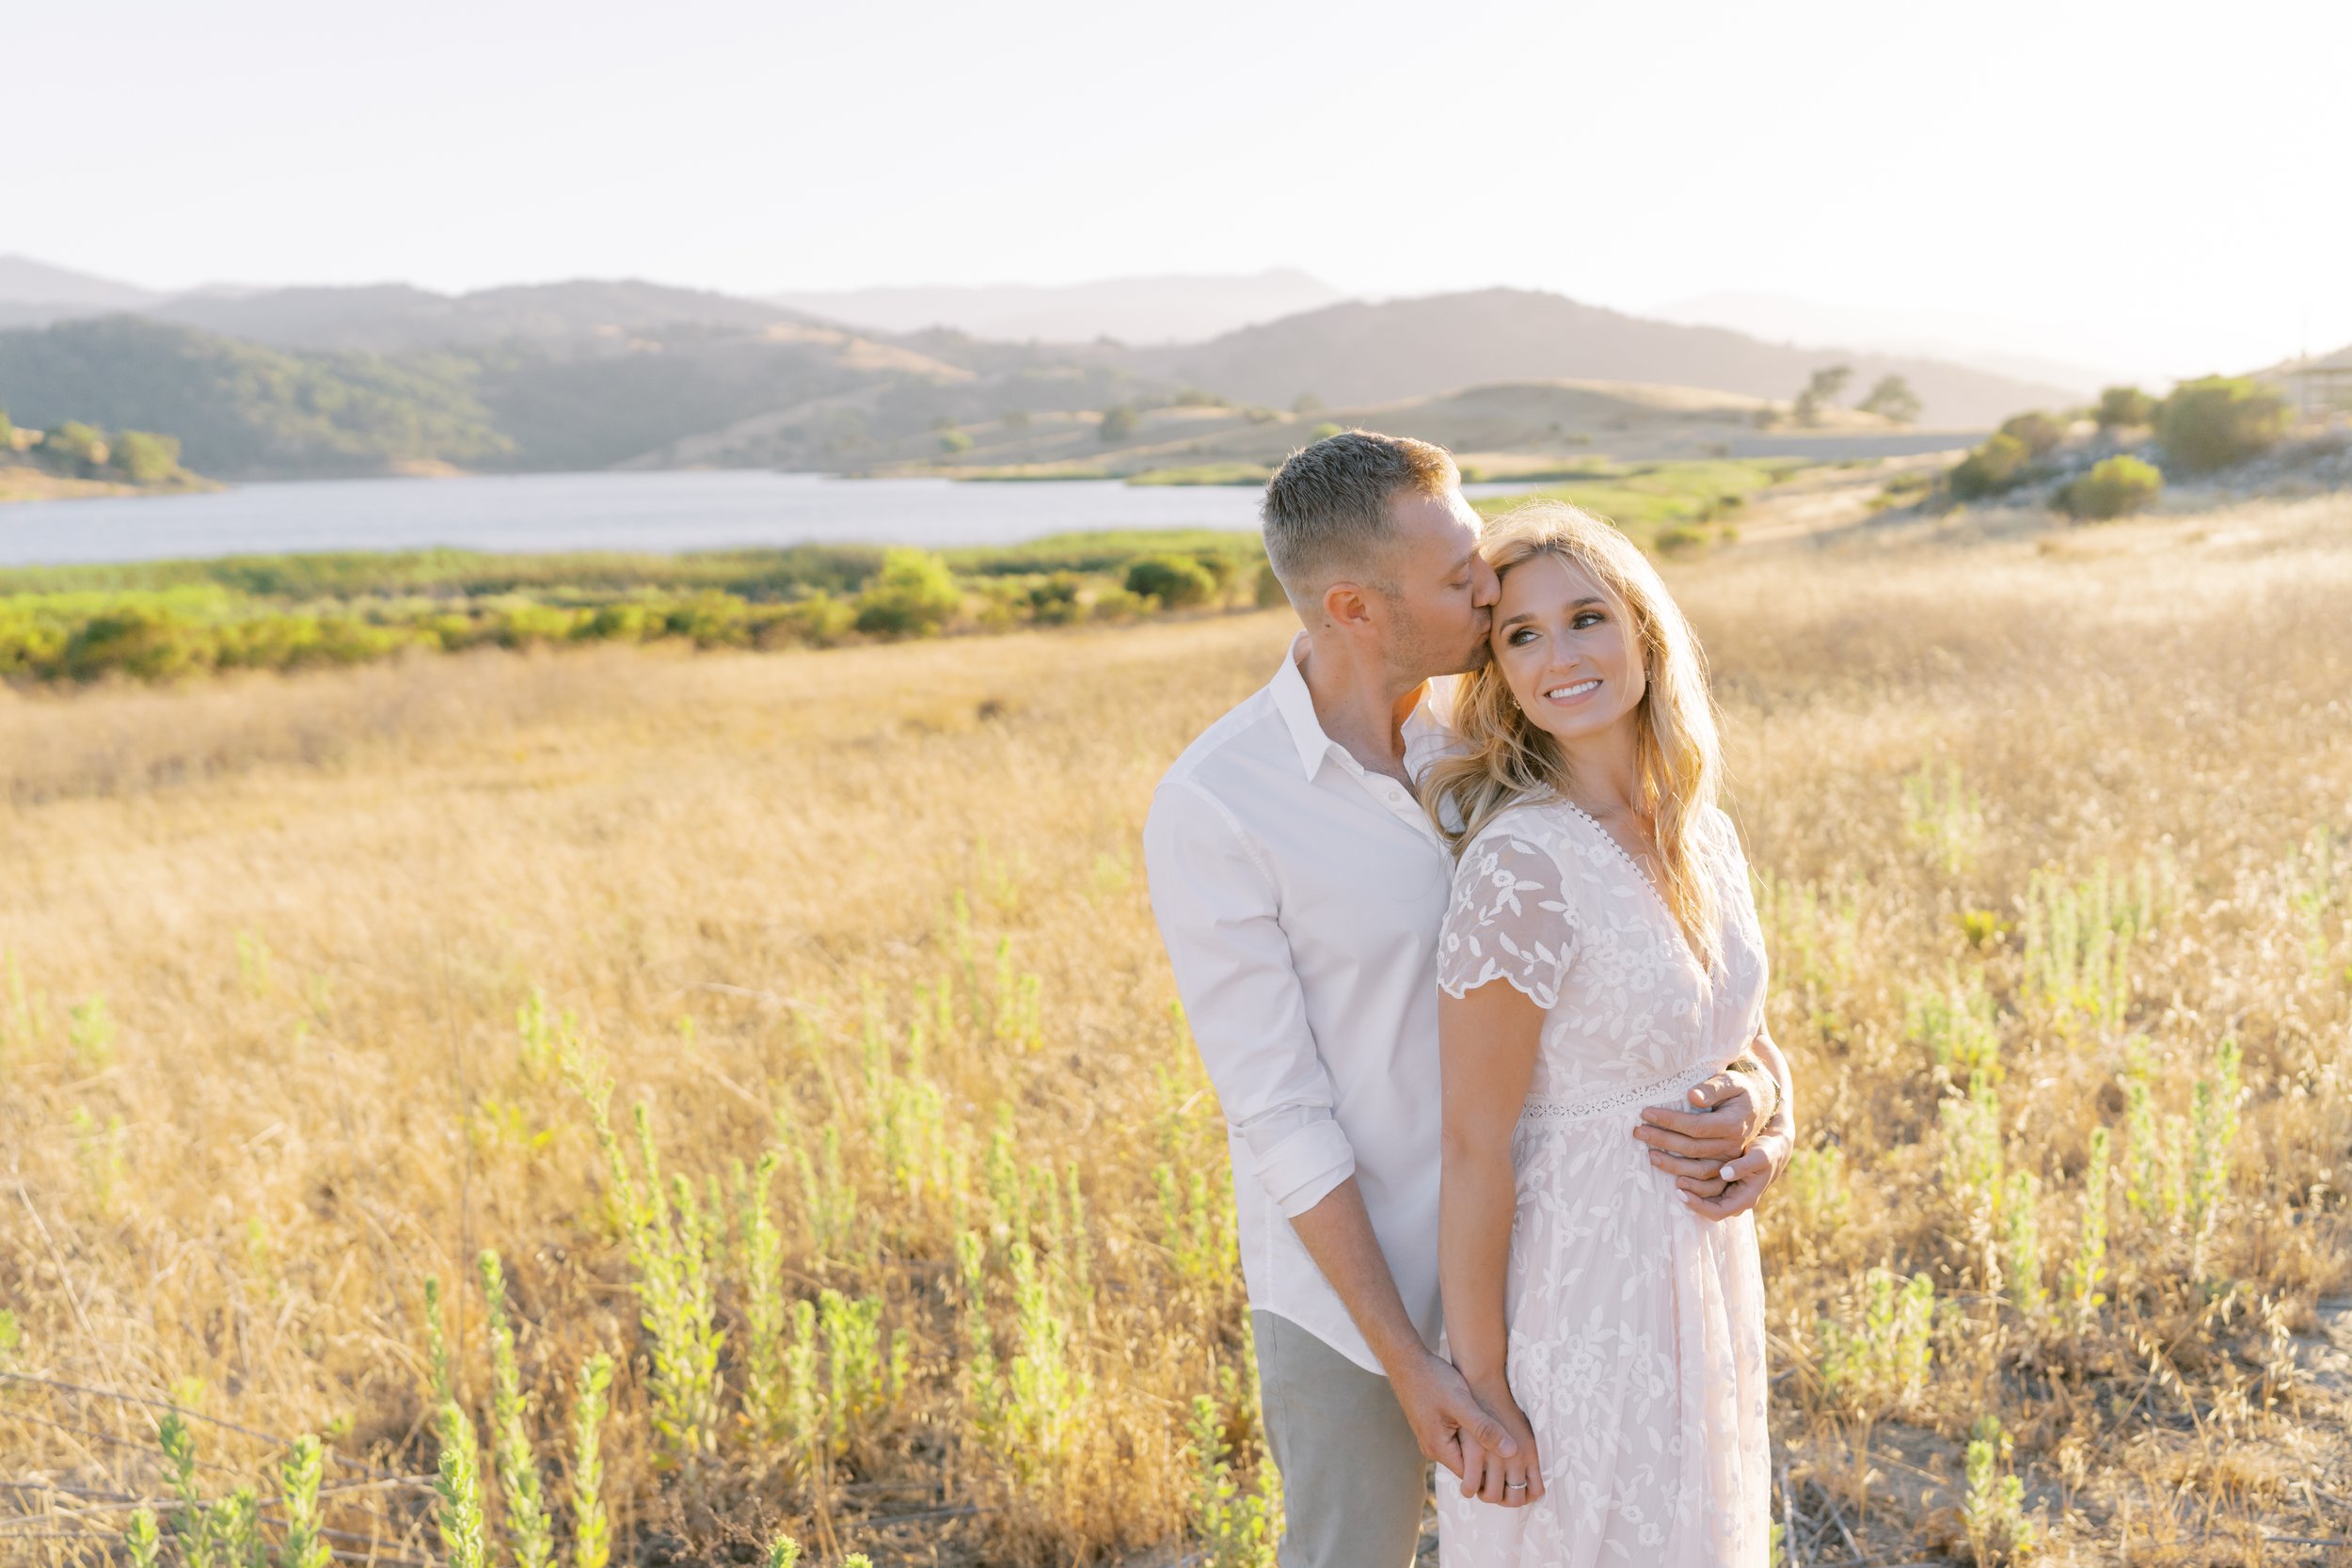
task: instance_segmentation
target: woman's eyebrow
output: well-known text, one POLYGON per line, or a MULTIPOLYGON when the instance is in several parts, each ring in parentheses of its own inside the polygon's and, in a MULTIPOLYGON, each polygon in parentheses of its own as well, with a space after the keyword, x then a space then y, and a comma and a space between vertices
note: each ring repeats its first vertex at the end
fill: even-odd
POLYGON ((1497 628, 1498 630, 1536 619, 1534 611, 1521 611, 1503 620, 1497 628))

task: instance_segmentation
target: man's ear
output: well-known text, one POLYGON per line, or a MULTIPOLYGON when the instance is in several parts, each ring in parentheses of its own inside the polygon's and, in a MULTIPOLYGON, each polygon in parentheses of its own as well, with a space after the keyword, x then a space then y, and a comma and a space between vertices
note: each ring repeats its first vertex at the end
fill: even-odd
POLYGON ((1343 580, 1331 584, 1325 590, 1320 602, 1326 617, 1334 625, 1344 628, 1358 629, 1369 627, 1375 620, 1368 592, 1359 584, 1343 580))

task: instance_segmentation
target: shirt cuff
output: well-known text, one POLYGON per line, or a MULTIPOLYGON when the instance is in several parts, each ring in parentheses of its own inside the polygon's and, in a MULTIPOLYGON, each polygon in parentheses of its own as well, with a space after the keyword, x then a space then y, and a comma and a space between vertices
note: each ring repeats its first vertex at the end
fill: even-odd
POLYGON ((1336 1120, 1325 1116, 1295 1130, 1265 1149, 1257 1150, 1257 1177, 1286 1219, 1307 1212, 1356 1171, 1352 1147, 1336 1120))

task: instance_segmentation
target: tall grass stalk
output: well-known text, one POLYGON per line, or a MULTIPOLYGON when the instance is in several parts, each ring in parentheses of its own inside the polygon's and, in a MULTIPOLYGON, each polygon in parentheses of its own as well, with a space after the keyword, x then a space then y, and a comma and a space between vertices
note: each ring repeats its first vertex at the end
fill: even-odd
POLYGON ((492 1448, 515 1568, 546 1568, 553 1554, 551 1523, 543 1499, 541 1481, 528 1427, 529 1397, 523 1388, 502 1269, 497 1252, 485 1249, 476 1261, 485 1298, 493 1378, 492 1448))

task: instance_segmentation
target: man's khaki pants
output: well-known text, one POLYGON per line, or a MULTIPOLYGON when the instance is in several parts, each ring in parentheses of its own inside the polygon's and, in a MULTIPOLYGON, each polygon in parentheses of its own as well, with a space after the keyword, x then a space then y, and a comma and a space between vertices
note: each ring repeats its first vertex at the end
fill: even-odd
POLYGON ((1281 1479, 1285 1528, 1278 1554, 1279 1568, 1406 1568, 1415 1559, 1430 1470, 1387 1378, 1365 1370, 1299 1325, 1268 1312, 1252 1310, 1263 1404, 1272 1455, 1281 1479))

